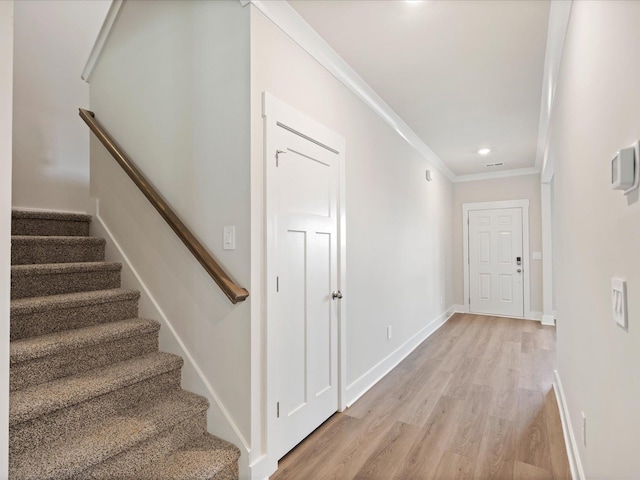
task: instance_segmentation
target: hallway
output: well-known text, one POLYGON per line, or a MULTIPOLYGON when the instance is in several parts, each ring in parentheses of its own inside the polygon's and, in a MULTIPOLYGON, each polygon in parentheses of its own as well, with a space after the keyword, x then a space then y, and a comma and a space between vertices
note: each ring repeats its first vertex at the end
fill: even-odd
POLYGON ((278 470, 270 480, 301 479, 423 480, 430 479, 546 479, 562 480, 571 478, 556 399, 552 385, 555 356, 555 329, 532 321, 465 314, 456 314, 350 408, 333 416, 280 461, 278 470))

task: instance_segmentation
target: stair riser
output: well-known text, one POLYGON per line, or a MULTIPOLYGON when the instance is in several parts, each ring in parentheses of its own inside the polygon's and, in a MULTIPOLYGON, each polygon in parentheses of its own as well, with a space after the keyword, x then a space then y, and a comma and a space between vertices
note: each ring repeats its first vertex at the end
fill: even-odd
POLYGON ((100 480, 111 478, 135 480, 142 478, 134 472, 162 459, 173 451, 180 448, 188 442, 200 436, 206 432, 206 410, 162 432, 155 438, 129 449, 122 453, 111 458, 106 461, 75 476, 73 480, 100 480))
POLYGON ((89 236, 89 222, 40 219, 19 218, 13 218, 11 225, 11 231, 12 235, 49 236, 89 236))
POLYGON ((239 467, 237 461, 232 464, 228 466, 216 474, 211 480, 215 479, 216 480, 238 480, 239 476, 239 467))
POLYGON ((83 426, 108 416, 117 414, 169 391, 180 387, 181 371, 177 369, 129 386, 49 414, 10 427, 10 455, 21 453, 28 449, 36 449, 62 436, 82 431, 83 426))
POLYGON ((89 262, 104 261, 105 244, 93 242, 71 242, 67 243, 47 241, 40 242, 36 241, 12 241, 11 256, 11 262, 13 265, 64 263, 89 262))
POLYGON ((10 372, 10 391, 15 391, 64 377, 74 375, 114 363, 122 361, 152 352, 158 351, 158 332, 155 332, 121 339, 111 342, 80 349, 71 349, 61 354, 49 356, 11 365, 10 372))
POLYGON ((120 270, 110 270, 108 271, 96 271, 65 273, 12 276, 11 283, 11 299, 32 297, 108 289, 120 288, 120 270))
POLYGON ((138 299, 122 300, 122 301, 97 304, 64 309, 55 309, 23 315, 12 315, 10 320, 11 326, 10 335, 13 340, 52 333, 94 325, 138 317, 138 299))

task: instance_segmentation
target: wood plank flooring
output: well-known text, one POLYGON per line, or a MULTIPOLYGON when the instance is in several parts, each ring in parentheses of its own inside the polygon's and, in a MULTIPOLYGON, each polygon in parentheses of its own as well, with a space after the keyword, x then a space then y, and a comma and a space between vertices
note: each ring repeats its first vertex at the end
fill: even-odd
POLYGON ((571 480, 557 404, 552 387, 552 378, 555 359, 555 329, 532 321, 464 314, 456 314, 350 408, 333 416, 280 461, 278 470, 270 480, 352 479, 365 480, 543 479, 571 480))

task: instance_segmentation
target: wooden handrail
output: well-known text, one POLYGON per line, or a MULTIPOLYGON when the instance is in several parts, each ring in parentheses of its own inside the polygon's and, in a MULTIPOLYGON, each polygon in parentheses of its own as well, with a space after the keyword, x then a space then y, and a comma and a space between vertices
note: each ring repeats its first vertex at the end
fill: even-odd
POLYGON ((249 295, 248 291, 234 283, 207 250, 196 238, 132 161, 122 150, 109 135, 100 123, 96 120, 93 112, 80 108, 78 113, 92 131, 163 218, 221 289, 233 304, 244 301, 249 295))

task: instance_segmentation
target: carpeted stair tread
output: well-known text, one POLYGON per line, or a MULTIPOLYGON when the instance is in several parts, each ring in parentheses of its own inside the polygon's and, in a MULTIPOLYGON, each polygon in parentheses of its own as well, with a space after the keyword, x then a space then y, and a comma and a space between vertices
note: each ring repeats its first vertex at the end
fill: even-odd
POLYGON ((9 418, 12 425, 42 416, 80 403, 175 369, 181 368, 183 361, 182 357, 162 352, 157 352, 117 363, 101 368, 24 389, 12 393, 11 397, 9 418))
MULTIPOLYGON (((237 468, 236 462, 240 456, 240 450, 234 445, 208 433, 188 443, 162 460, 151 465, 136 474, 136 478, 142 480, 153 480, 157 479, 170 480, 206 480, 214 478, 218 479, 217 474, 230 470, 231 465, 237 468)), ((237 478, 237 471, 234 476, 229 478, 237 478)))
POLYGON ((91 215, 62 212, 40 212, 13 210, 12 214, 11 231, 13 235, 49 235, 88 236, 90 228, 91 215))
POLYGON ((87 401, 77 404, 69 408, 64 408, 28 421, 12 425, 10 429, 10 455, 17 454, 37 448, 43 448, 61 436, 77 430, 77 426, 91 424, 109 416, 122 415, 144 403, 164 395, 170 391, 180 390, 181 372, 178 368, 133 384, 87 401))
POLYGON ((63 263, 41 264, 15 265, 11 266, 11 298, 15 299, 19 298, 32 297, 118 288, 120 287, 120 280, 121 264, 116 262, 79 262, 75 263, 63 263))
POLYGON ((25 276, 48 275, 67 273, 89 272, 112 271, 120 271, 122 267, 121 263, 117 262, 112 262, 101 261, 97 262, 85 262, 46 264, 37 264, 15 265, 11 266, 11 275, 17 277, 25 276))
POLYGON ((19 265, 45 263, 67 263, 100 261, 104 260, 105 239, 85 236, 47 236, 11 235, 11 265, 19 265))
POLYGON ((141 294, 136 291, 120 289, 110 289, 37 297, 33 297, 11 300, 10 329, 10 337, 12 341, 35 336, 48 334, 138 317, 138 301, 141 294))
POLYGON ((33 297, 11 300, 10 304, 11 316, 16 315, 23 315, 57 309, 65 309, 76 308, 91 305, 95 305, 125 300, 138 300, 141 294, 137 291, 122 289, 103 290, 54 295, 39 297, 33 297))
MULTIPOLYGON (((203 397, 181 390, 174 390, 125 412, 104 418, 94 423, 79 424, 76 431, 69 432, 43 448, 25 451, 10 458, 10 477, 14 478, 39 480, 50 479, 64 479, 73 477, 135 446, 151 439, 165 431, 205 411, 208 407, 208 401, 203 397)), ((166 478, 161 475, 158 479, 166 478)))
POLYGON ((44 220, 73 221, 90 223, 92 219, 92 215, 78 213, 66 212, 44 211, 12 210, 12 219, 25 219, 44 220))
POLYGON ((48 356, 59 354, 71 349, 77 349, 90 347, 138 335, 156 332, 160 329, 159 323, 153 320, 141 319, 131 319, 55 333, 13 341, 10 345, 10 364, 14 364, 48 356))
MULTIPOLYGON (((140 325, 136 319, 99 325, 97 330, 94 326, 47 335, 37 336, 11 342, 12 352, 20 353, 20 361, 11 362, 10 375, 10 391, 12 392, 66 377, 72 376, 158 351, 159 337, 159 325, 153 323, 140 325), (93 331, 96 336, 90 336, 86 330, 93 331), (136 326, 135 330, 126 326, 136 326)), ((13 358, 17 359, 18 355, 13 354, 13 358)))

